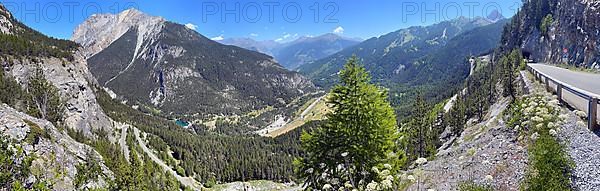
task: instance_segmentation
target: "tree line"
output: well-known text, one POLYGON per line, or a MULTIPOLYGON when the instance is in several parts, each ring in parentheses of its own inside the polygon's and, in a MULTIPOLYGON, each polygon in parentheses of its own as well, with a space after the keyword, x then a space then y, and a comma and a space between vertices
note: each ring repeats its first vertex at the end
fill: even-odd
POLYGON ((410 169, 434 157, 441 144, 440 136, 447 127, 452 135, 460 136, 468 119, 483 120, 484 114, 499 97, 515 97, 518 93, 517 72, 524 68, 523 56, 519 50, 513 50, 496 59, 492 58, 492 62, 487 63, 477 60, 478 67, 472 76, 467 79, 464 85, 465 90, 459 92, 450 110, 446 114, 442 103, 430 106, 420 94, 414 99, 410 117, 396 124, 396 117, 389 103, 386 90, 371 83, 370 77, 356 57, 350 58, 340 73, 340 83, 330 91, 331 98, 328 103, 332 109, 325 121, 311 132, 302 133, 301 139, 304 155, 296 159, 297 175, 305 181, 308 190, 366 189, 371 190, 393 190, 401 185, 394 176, 401 169, 410 169))
POLYGON ((145 132, 156 136, 161 139, 151 138, 149 144, 163 151, 168 148, 173 152, 172 157, 180 162, 178 167, 172 166, 176 171, 180 166, 183 170, 182 176, 194 177, 201 182, 206 183, 212 180, 219 182, 225 182, 255 180, 263 179, 281 181, 289 181, 294 179, 293 163, 294 158, 302 154, 299 143, 301 129, 309 129, 319 122, 309 123, 303 127, 287 134, 276 138, 261 137, 256 135, 227 135, 215 133, 202 128, 195 128, 185 129, 178 126, 173 122, 138 111, 113 99, 105 92, 98 88, 95 88, 98 102, 104 111, 113 119, 117 121, 130 124, 145 132))

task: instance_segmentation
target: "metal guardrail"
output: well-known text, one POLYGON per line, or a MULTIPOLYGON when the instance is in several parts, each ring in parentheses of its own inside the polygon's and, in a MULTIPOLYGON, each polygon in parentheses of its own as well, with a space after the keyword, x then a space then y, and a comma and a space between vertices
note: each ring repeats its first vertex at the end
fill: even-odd
MULTIPOLYGON (((550 81, 556 85, 556 93, 558 98, 561 103, 567 103, 563 99, 563 90, 566 90, 571 93, 575 95, 588 101, 587 116, 588 114, 588 128, 591 130, 595 130, 599 128, 597 115, 598 113, 598 105, 600 102, 598 95, 593 94, 580 90, 553 78, 546 75, 536 70, 529 65, 527 65, 528 71, 532 73, 536 79, 540 81, 545 83, 546 89, 551 92, 555 90, 549 86, 550 81), (543 77, 544 81, 541 81, 543 77)), ((573 104, 572 106, 576 108, 573 104)))

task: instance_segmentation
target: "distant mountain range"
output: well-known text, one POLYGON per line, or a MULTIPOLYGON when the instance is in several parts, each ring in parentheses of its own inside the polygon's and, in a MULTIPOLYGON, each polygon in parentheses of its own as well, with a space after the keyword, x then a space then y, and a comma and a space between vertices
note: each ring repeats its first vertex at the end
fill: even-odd
POLYGON ((237 46, 250 50, 261 52, 272 56, 283 66, 289 69, 294 70, 303 65, 326 57, 359 43, 363 39, 353 38, 347 38, 332 33, 329 33, 314 37, 307 36, 301 37, 293 41, 285 43, 279 43, 273 40, 261 41, 257 41, 250 38, 235 38, 225 39, 218 42, 225 44, 237 46))
POLYGON ((375 82, 390 88, 391 98, 401 113, 405 114, 410 101, 418 91, 424 94, 429 98, 439 100, 449 97, 454 87, 461 83, 469 72, 468 57, 478 55, 492 50, 498 43, 502 28, 506 23, 506 19, 500 19, 495 22, 487 18, 466 18, 463 17, 428 26, 419 26, 411 27, 366 40, 359 44, 345 49, 335 54, 299 67, 299 71, 311 79, 319 86, 326 88, 330 87, 337 82, 337 74, 343 66, 347 59, 353 55, 357 55, 362 61, 367 70, 371 73, 375 82))
POLYGON ((75 30, 72 40, 81 44, 88 59, 89 69, 101 85, 113 91, 131 104, 152 108, 163 112, 175 114, 239 114, 270 106, 284 106, 296 98, 315 90, 313 85, 308 79, 297 73, 286 70, 270 57, 264 54, 233 46, 221 45, 182 25, 167 21, 162 18, 147 15, 133 8, 116 15, 110 14, 94 15, 83 23, 75 30))
POLYGON ((273 51, 282 45, 282 44, 277 42, 273 40, 258 41, 251 38, 228 38, 217 42, 224 44, 236 46, 250 50, 260 52, 268 55, 273 56, 273 51))

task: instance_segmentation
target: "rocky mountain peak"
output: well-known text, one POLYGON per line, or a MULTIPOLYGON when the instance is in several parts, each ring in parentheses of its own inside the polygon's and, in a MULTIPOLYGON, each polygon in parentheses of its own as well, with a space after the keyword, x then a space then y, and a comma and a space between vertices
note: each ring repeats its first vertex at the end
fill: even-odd
POLYGON ((500 20, 505 19, 505 17, 496 9, 494 10, 486 17, 490 22, 494 22, 494 23, 500 20))
POLYGON ((96 54, 108 46, 132 28, 138 29, 138 43, 152 38, 159 33, 164 25, 165 19, 161 17, 151 16, 144 13, 136 9, 129 9, 117 14, 95 14, 77 27, 73 34, 71 40, 81 44, 84 49, 83 53, 86 57, 90 57, 96 54))
POLYGON ((11 30, 12 31, 14 27, 14 26, 12 22, 13 17, 11 13, 2 5, 0 3, 0 32, 4 34, 12 34, 11 30))

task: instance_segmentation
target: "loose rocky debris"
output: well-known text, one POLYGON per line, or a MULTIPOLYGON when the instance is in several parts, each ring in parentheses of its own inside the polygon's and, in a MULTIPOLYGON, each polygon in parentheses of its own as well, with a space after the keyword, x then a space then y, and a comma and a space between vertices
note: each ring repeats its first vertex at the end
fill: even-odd
POLYGON ((0 135, 5 136, 12 141, 8 144, 13 148, 22 148, 24 156, 13 159, 16 161, 22 161, 24 157, 30 156, 34 157, 30 169, 31 173, 24 184, 28 185, 38 180, 43 180, 51 184, 54 190, 75 190, 74 185, 74 181, 77 174, 77 165, 83 163, 88 155, 88 152, 97 159, 102 170, 102 176, 96 181, 90 181, 82 188, 103 188, 107 186, 107 180, 113 178, 113 173, 105 166, 101 156, 90 147, 75 141, 63 131, 58 130, 53 124, 45 120, 38 119, 17 111, 5 104, 0 104, 0 135), (40 137, 38 142, 27 142, 26 137, 32 133, 32 128, 39 128, 42 132, 47 133, 47 137, 40 137))
POLYGON ((474 125, 468 126, 458 139, 446 149, 439 151, 435 160, 431 161, 423 166, 423 175, 419 176, 419 181, 410 186, 409 190, 419 189, 450 190, 457 190, 460 183, 467 181, 473 181, 476 183, 493 185, 497 190, 519 190, 519 184, 523 178, 527 164, 527 152, 526 147, 517 141, 517 132, 506 127, 500 113, 509 105, 509 99, 503 99, 491 107, 484 121, 474 125))
POLYGON ((297 191, 302 190, 302 186, 294 183, 278 183, 270 181, 262 180, 257 181, 241 182, 235 182, 224 184, 218 185, 212 188, 206 190, 223 191, 238 191, 242 190, 251 191, 270 191, 274 190, 283 191, 297 191))

